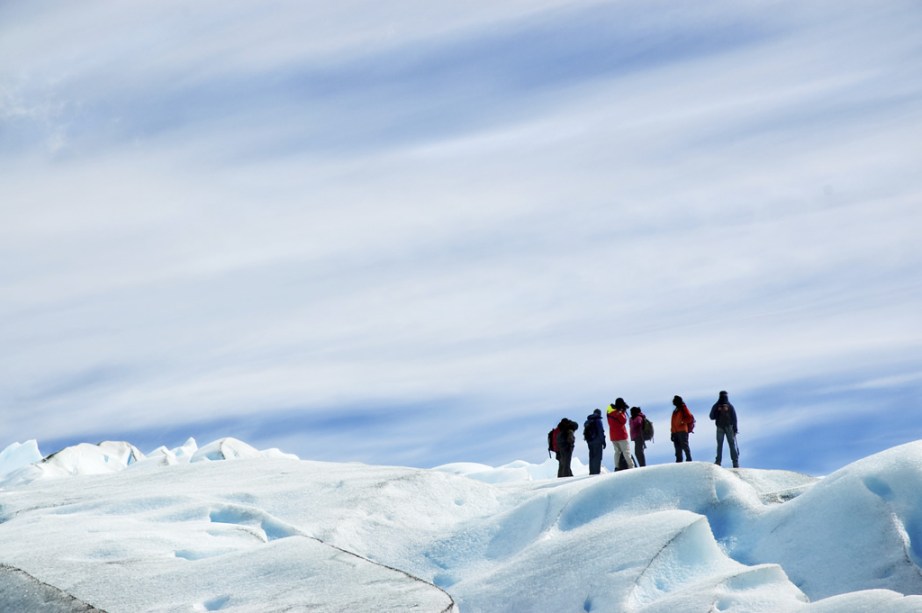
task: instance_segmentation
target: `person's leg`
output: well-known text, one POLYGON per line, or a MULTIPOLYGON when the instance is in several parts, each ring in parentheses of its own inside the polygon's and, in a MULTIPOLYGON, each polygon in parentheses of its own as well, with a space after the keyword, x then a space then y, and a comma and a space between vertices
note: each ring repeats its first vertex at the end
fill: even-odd
POLYGON ((600 474, 602 455, 602 448, 601 443, 591 443, 589 446, 589 462, 590 474, 600 474))
POLYGON ((728 428, 726 434, 732 462, 734 468, 739 468, 739 455, 735 433, 733 432, 732 427, 728 428))
POLYGON ((672 433, 671 438, 674 445, 675 454, 676 458, 676 463, 682 463, 682 446, 679 435, 681 433, 672 433))
POLYGON ((632 455, 630 449, 630 444, 628 440, 621 441, 622 445, 623 445, 622 452, 624 455, 628 468, 635 468, 635 466, 632 455))
POLYGON ((621 453, 621 457, 624 457, 624 462, 628 468, 634 468, 634 458, 631 457, 631 444, 626 440, 618 441, 618 448, 621 453))
POLYGON ((634 440, 635 454, 639 466, 642 467, 646 465, 645 460, 645 456, 644 452, 645 444, 642 439, 634 440))
POLYGON ((564 452, 564 477, 572 477, 573 475, 571 465, 572 455, 573 451, 574 450, 570 449, 564 452))
POLYGON ((681 432, 678 433, 681 443, 682 451, 684 451, 685 461, 691 462, 692 460, 689 444, 689 432, 681 432))
POLYGON ((719 466, 722 462, 722 450, 724 442, 725 432, 724 428, 720 427, 716 427, 716 432, 717 448, 716 455, 715 464, 719 466))

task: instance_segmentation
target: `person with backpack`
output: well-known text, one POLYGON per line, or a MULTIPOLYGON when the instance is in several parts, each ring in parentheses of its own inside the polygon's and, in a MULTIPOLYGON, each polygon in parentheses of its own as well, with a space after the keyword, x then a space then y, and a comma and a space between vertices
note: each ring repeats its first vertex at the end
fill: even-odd
MULTIPOLYGON (((646 440, 649 440, 645 431, 645 422, 650 423, 639 407, 631 407, 629 424, 630 428, 630 437, 634 444, 634 454, 637 460, 638 466, 642 467, 646 466, 644 450, 646 446, 646 440)), ((652 430, 649 437, 652 438, 652 430)))
POLYGON ((680 396, 676 395, 673 400, 674 409, 671 420, 671 437, 675 448, 676 462, 679 463, 683 461, 683 452, 686 461, 691 462, 692 460, 689 444, 689 434, 694 432, 695 419, 683 400, 680 396))
POLYGON ((583 436, 589 448, 589 471, 590 475, 600 474, 603 454, 603 451, 607 444, 605 440, 605 433, 600 409, 596 408, 587 418, 583 427, 583 436))
POLYGON ((615 456, 614 461, 615 471, 619 470, 619 462, 623 460, 627 468, 634 468, 634 463, 631 455, 627 429, 627 417, 626 413, 628 406, 622 398, 617 398, 615 404, 610 404, 607 412, 607 416, 610 432, 610 438, 613 444, 615 456))
POLYGON ((575 444, 575 432, 579 427, 578 423, 567 418, 563 418, 558 425, 556 434, 558 465, 558 478, 565 477, 572 477, 571 462, 575 444))
POLYGON ((718 399, 710 411, 710 419, 715 421, 717 438, 717 448, 715 464, 719 466, 722 461, 722 451, 725 437, 730 451, 733 468, 739 468, 739 453, 737 443, 737 417, 735 409, 728 399, 728 392, 720 391, 718 399))

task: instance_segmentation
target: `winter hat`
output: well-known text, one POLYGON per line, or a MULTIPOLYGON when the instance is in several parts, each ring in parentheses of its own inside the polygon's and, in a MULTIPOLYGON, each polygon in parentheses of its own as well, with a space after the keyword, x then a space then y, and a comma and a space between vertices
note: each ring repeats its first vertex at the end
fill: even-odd
POLYGON ((601 416, 601 412, 600 409, 596 408, 593 412, 594 415, 601 416))
POLYGON ((627 409, 628 407, 627 403, 620 397, 616 399, 614 406, 619 409, 627 409))
POLYGON ((677 407, 682 405, 684 403, 682 398, 680 397, 682 396, 675 395, 673 399, 673 405, 677 407))
POLYGON ((635 406, 636 407, 631 407, 630 411, 632 417, 635 417, 641 413, 641 409, 640 408, 635 406))

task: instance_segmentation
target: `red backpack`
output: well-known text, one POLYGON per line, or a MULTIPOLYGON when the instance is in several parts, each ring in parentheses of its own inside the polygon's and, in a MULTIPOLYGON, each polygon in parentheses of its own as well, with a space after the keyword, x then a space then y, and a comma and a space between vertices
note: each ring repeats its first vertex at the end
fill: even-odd
POLYGON ((683 404, 683 408, 686 418, 687 429, 689 433, 693 433, 696 421, 694 417, 688 408, 687 405, 683 404))
POLYGON ((558 451, 557 445, 557 441, 558 427, 554 427, 551 431, 548 432, 548 449, 549 457, 551 457, 551 451, 556 455, 558 451))

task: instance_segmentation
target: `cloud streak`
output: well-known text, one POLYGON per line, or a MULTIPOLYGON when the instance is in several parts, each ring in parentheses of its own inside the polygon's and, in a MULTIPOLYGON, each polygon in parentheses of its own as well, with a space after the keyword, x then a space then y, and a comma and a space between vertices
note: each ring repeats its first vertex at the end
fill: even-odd
MULTIPOLYGON (((922 286, 915 234, 921 226, 922 56, 915 40, 922 16, 912 3, 865 6, 713 3, 693 10, 675 2, 603 4, 420 4, 416 11, 394 12, 359 2, 360 11, 291 3, 203 3, 191 12, 178 3, 143 3, 123 13, 93 3, 42 10, 4 6, 0 38, 0 119, 2 332, 0 402, 15 425, 10 437, 54 440, 141 433, 250 434, 310 457, 431 465, 449 460, 508 461, 538 453, 545 426, 565 413, 578 418, 619 395, 663 413, 675 392, 704 403, 722 387, 742 395, 756 425, 781 437, 797 428, 781 398, 787 386, 804 392, 827 422, 835 417, 802 383, 891 380, 885 400, 920 390, 922 286), (388 416, 380 434, 365 425, 369 414, 388 416)), ((751 462, 778 460, 766 447, 751 462)), ((905 437, 922 435, 908 422, 905 437)))

